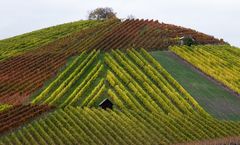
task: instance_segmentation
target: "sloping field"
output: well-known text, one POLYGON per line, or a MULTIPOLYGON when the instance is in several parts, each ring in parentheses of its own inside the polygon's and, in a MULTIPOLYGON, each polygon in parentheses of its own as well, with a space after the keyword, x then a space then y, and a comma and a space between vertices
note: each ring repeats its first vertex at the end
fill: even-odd
MULTIPOLYGON (((89 53, 84 52, 74 59, 71 64, 68 65, 65 70, 56 77, 56 79, 51 82, 43 91, 36 95, 32 103, 43 104, 48 104, 60 106, 70 105, 75 106, 83 106, 87 105, 86 103, 90 101, 92 97, 98 98, 95 94, 101 95, 104 91, 105 86, 104 81, 104 62, 101 58, 103 54, 100 54, 100 51, 93 50, 89 53), (83 102, 85 98, 87 99, 83 102)), ((95 102, 90 102, 90 105, 95 102)))
MULTIPOLYGON (((142 20, 127 20, 122 22, 118 20, 113 20, 109 21, 105 21, 99 24, 91 21, 83 22, 83 24, 76 24, 76 26, 80 25, 74 34, 65 37, 59 34, 60 39, 53 39, 45 46, 34 45, 30 48, 35 50, 32 50, 13 58, 8 59, 4 61, 0 61, 0 103, 17 104, 21 104, 22 102, 26 102, 31 94, 42 87, 44 83, 57 73, 58 70, 66 64, 68 58, 78 54, 85 50, 90 51, 95 49, 98 50, 124 49, 132 47, 150 49, 165 49, 170 45, 177 44, 179 43, 178 38, 185 35, 193 35, 199 44, 204 44, 208 43, 213 44, 225 43, 211 36, 198 32, 194 30, 168 24, 160 23, 156 21, 142 20), (86 29, 93 26, 97 25, 93 28, 86 29), (38 46, 38 49, 33 49, 38 46), (80 31, 81 28, 85 30, 80 31)), ((49 34, 58 34, 57 31, 68 31, 60 26, 55 28, 57 29, 52 28, 49 34)), ((27 40, 32 38, 30 34, 36 35, 46 29, 28 34, 25 35, 27 40)), ((6 53, 17 50, 17 48, 14 47, 6 53)), ((66 28, 75 24, 66 24, 66 28)), ((3 50, 8 50, 6 46, 2 46, 3 50)), ((46 37, 48 37, 48 33, 46 33, 46 37)), ((4 55, 4 51, 0 53, 4 55)), ((20 48, 24 50, 24 47, 20 48)))
MULTIPOLYGON (((79 34, 77 33, 60 39, 60 40, 52 42, 46 45, 39 48, 14 57, 8 59, 0 62, 0 103, 15 104, 20 104, 27 101, 30 95, 35 91, 41 88, 47 80, 56 75, 58 70, 63 67, 66 63, 68 58, 69 58, 75 54, 77 50, 68 49, 66 44, 71 45, 76 42, 72 42, 73 40, 76 41, 84 37, 85 37, 86 33, 92 33, 93 30, 88 29, 83 31, 79 34)), ((106 24, 104 23, 95 28, 101 27, 105 27, 113 22, 107 22, 106 24)))
POLYGON ((62 73, 57 76, 55 80, 51 83, 38 95, 33 99, 32 103, 56 105, 62 107, 69 106, 91 106, 86 103, 89 102, 93 105, 98 96, 102 100, 108 97, 103 93, 105 88, 111 100, 113 101, 117 108, 121 109, 128 108, 134 110, 151 111, 158 111, 166 113, 179 114, 191 114, 195 111, 207 116, 207 114, 187 92, 155 61, 145 50, 141 49, 141 53, 134 50, 128 50, 125 54, 119 50, 115 51, 113 49, 111 53, 105 53, 104 60, 98 59, 100 56, 100 51, 93 51, 87 54, 83 53, 72 62, 62 73), (106 88, 107 85, 110 88, 106 88), (99 95, 93 95, 98 93, 99 95), (104 94, 104 96, 100 95, 104 94))
POLYGON ((120 21, 116 21, 107 27, 103 27, 98 29, 93 35, 89 35, 82 40, 77 42, 73 45, 75 49, 82 50, 87 50, 98 49, 102 50, 121 49, 125 49, 134 47, 135 48, 142 48, 154 50, 159 49, 157 50, 165 49, 171 45, 179 45, 179 37, 187 35, 192 35, 195 39, 197 43, 202 44, 224 44, 225 42, 208 35, 198 32, 194 30, 185 28, 178 26, 169 24, 159 23, 158 21, 148 20, 142 20, 144 19, 138 20, 126 20, 122 22, 120 21))
POLYGON ((9 60, 0 62, 0 103, 15 104, 20 104, 28 99, 29 95, 38 89, 42 87, 44 82, 49 79, 56 74, 57 70, 66 63, 66 59, 69 54, 59 53, 48 53, 46 54, 39 54, 19 56, 12 58, 9 60))
POLYGON ((203 46, 199 45, 201 46, 185 47, 187 46, 179 47, 172 47, 171 50, 172 51, 192 64, 202 71, 206 74, 212 77, 234 91, 238 94, 240 94, 240 58, 239 60, 240 54, 240 49, 232 47, 227 45, 219 46, 215 46, 207 45, 203 46))
MULTIPOLYGON (((68 24, 50 29, 50 32, 42 30, 47 33, 42 39, 39 35, 40 42, 26 47, 20 47, 21 39, 25 38, 30 41, 35 37, 27 34, 23 38, 13 37, 20 40, 16 43, 16 47, 11 46, 10 51, 0 52, 3 58, 0 62, 0 128, 2 132, 0 139, 0 144, 20 145, 25 144, 30 145, 65 144, 128 145, 135 144, 146 145, 173 144, 240 136, 240 121, 229 121, 225 119, 238 120, 240 104, 238 99, 221 86, 208 79, 202 74, 198 72, 175 56, 168 52, 163 52, 170 46, 180 44, 179 37, 192 35, 198 44, 225 44, 225 42, 194 30, 150 20, 135 20, 113 20, 97 22, 89 21, 77 24, 68 24), (99 103, 106 99, 110 100, 113 105, 112 109, 101 109, 99 103), (17 54, 21 51, 26 53, 17 54), (147 51, 162 50, 151 52, 147 51), (50 112, 53 107, 56 108, 50 112)), ((233 65, 238 65, 238 53, 235 49, 226 47, 228 54, 217 53, 218 57, 226 61, 234 59, 233 64, 225 64, 229 74, 237 75, 238 69, 233 65)), ((229 82, 238 87, 237 77, 228 77, 229 82)), ((217 67, 212 67, 211 71, 222 71, 217 67)), ((210 61, 206 64, 217 64, 215 59, 214 63, 210 61)), ((42 31, 37 31, 32 33, 36 35, 42 31)), ((177 50, 183 48, 175 46, 177 50)), ((211 50, 215 57, 216 52, 211 50)), ((208 60, 207 56, 202 58, 208 60)))
POLYGON ((226 90, 221 86, 213 81, 209 80, 206 76, 202 74, 191 66, 183 61, 183 60, 175 56, 175 55, 168 51, 153 51, 155 52, 151 52, 151 55, 172 75, 196 100, 204 109, 212 115, 220 119, 240 120, 240 98, 232 93, 226 90))
POLYGON ((9 130, 20 126, 24 123, 33 118, 39 116, 39 115, 52 109, 54 108, 47 105, 17 105, 19 106, 14 106, 7 110, 3 112, 0 112, 0 134, 2 134, 4 132, 9 131, 9 130))
POLYGON ((142 145, 167 144, 197 140, 207 139, 221 137, 228 135, 240 135, 240 123, 233 123, 211 119, 207 119, 202 117, 193 115, 191 116, 186 115, 178 116, 171 116, 161 113, 134 112, 130 110, 114 111, 110 110, 108 111, 100 109, 89 109, 87 108, 83 109, 71 107, 67 107, 63 109, 60 109, 34 121, 23 127, 7 135, 0 137, 0 143, 5 144, 12 144, 16 145, 25 144, 39 144, 43 145, 48 144, 85 144, 83 145, 92 144, 100 145, 113 144, 125 145, 134 144, 142 145))
POLYGON ((98 51, 84 52, 73 59, 63 71, 38 94, 33 99, 32 103, 37 104, 54 105, 58 107, 54 112, 46 114, 42 117, 30 122, 15 130, 6 134, 0 138, 0 142, 4 144, 108 144, 166 144, 181 143, 191 141, 212 139, 240 135, 240 122, 220 121, 215 119, 202 109, 202 108, 193 98, 146 50, 142 49, 138 51, 134 49, 130 49, 126 51, 114 50, 107 52, 102 52, 98 51), (96 99, 101 101, 106 98, 110 99, 114 105, 113 110, 92 109, 97 106, 96 99))
POLYGON ((103 21, 79 21, 77 22, 68 23, 60 25, 59 25, 52 27, 35 31, 21 35, 6 39, 2 40, 0 40, 0 61, 7 58, 18 55, 37 48, 47 44, 60 38, 65 37, 72 34, 85 29, 92 28, 96 26, 102 22, 103 21))

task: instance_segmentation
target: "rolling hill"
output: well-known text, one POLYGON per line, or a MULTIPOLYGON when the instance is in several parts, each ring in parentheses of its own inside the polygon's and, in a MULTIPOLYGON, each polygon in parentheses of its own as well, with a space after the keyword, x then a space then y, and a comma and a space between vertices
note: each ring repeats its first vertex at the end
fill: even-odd
POLYGON ((80 21, 47 28, 0 41, 0 124, 1 144, 82 144, 114 144, 126 145, 133 144, 193 144, 197 143, 212 144, 216 138, 220 144, 239 143, 238 137, 240 133, 240 75, 239 62, 240 49, 231 46, 222 40, 195 30, 151 20, 120 20, 89 21, 80 21), (181 37, 191 36, 195 42, 192 46, 182 45, 181 37), (106 110, 99 105, 107 100, 111 102, 106 110))

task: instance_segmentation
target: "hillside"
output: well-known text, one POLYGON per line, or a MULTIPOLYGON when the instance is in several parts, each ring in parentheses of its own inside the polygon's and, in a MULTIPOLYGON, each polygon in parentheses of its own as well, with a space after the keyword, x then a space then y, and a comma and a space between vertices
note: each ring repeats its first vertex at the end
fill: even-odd
POLYGON ((239 92, 240 82, 239 69, 240 63, 239 58, 240 50, 225 43, 224 41, 191 29, 151 20, 136 20, 81 21, 65 24, 36 31, 0 41, 2 59, 0 63, 0 144, 7 144, 122 144, 166 144, 191 143, 217 139, 218 141, 240 137, 240 97, 239 92), (182 46, 180 37, 191 36, 195 41, 195 46, 182 46), (106 98, 114 105, 106 110, 99 106, 106 98))
POLYGON ((68 23, 51 27, 35 31, 17 36, 10 38, 2 40, 0 40, 0 49, 1 47, 0 54, 0 60, 8 58, 25 52, 40 47, 56 40, 60 38, 65 37, 72 34, 72 33, 76 33, 82 30, 94 27, 95 26, 102 23, 101 21, 80 21, 76 22, 68 23))

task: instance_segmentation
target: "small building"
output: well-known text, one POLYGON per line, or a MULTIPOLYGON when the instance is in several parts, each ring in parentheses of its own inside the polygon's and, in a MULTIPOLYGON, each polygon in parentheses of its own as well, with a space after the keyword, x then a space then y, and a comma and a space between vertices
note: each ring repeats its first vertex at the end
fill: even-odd
POLYGON ((190 45, 195 44, 195 39, 191 36, 182 36, 184 37, 180 37, 180 45, 185 45, 192 46, 190 45))
POLYGON ((106 110, 107 108, 112 109, 113 108, 113 104, 110 100, 106 98, 107 99, 105 99, 99 104, 99 108, 100 106, 101 108, 106 110))

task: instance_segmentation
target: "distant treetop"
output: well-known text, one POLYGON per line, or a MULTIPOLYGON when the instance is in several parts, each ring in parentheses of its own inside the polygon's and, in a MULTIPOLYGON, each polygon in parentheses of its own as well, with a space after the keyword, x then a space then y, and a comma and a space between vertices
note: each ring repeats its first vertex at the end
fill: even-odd
POLYGON ((131 14, 127 16, 127 19, 132 20, 136 19, 135 18, 135 16, 131 14))
POLYGON ((91 20, 97 20, 112 19, 116 19, 117 17, 116 18, 116 13, 114 12, 112 8, 106 7, 104 8, 97 8, 94 10, 90 11, 89 16, 88 14, 88 19, 91 20))

